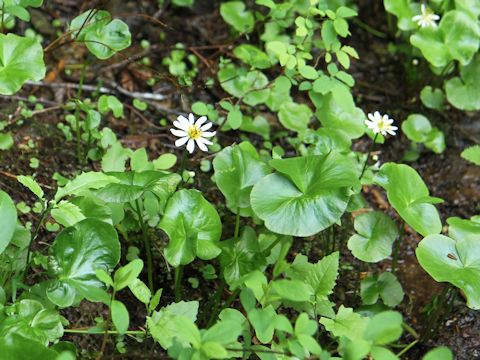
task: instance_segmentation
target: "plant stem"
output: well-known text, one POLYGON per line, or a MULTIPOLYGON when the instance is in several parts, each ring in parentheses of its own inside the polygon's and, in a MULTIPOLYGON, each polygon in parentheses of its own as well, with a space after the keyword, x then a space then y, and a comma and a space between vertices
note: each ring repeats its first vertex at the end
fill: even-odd
POLYGON ((86 70, 88 62, 86 58, 82 67, 80 79, 76 97, 77 98, 75 114, 76 140, 76 144, 77 158, 79 162, 84 163, 84 160, 81 155, 82 154, 81 147, 81 140, 80 117, 80 108, 79 104, 82 94, 83 90, 83 86, 85 78, 86 70))
POLYGON ((417 339, 412 342, 397 354, 397 357, 399 357, 406 353, 408 351, 420 341, 417 339))
POLYGON ((378 136, 378 132, 377 134, 375 134, 373 141, 368 151, 366 159, 360 175, 359 180, 361 180, 367 167, 368 162, 370 157, 371 152, 372 152, 376 142, 378 136))
POLYGON ((420 337, 420 336, 411 326, 404 322, 402 323, 402 327, 416 339, 419 339, 420 337))
POLYGON ((184 179, 183 175, 185 168, 188 154, 186 148, 185 148, 183 152, 180 168, 180 171, 181 181, 179 185, 179 188, 183 188, 182 187, 184 183, 184 179))
POLYGON ((143 219, 143 214, 140 205, 139 198, 136 201, 136 207, 137 215, 139 219, 139 222, 141 226, 143 240, 147 257, 147 264, 148 282, 149 288, 152 294, 154 293, 153 278, 153 260, 151 244, 150 240, 147 233, 146 225, 143 219))
POLYGON ((40 218, 39 222, 36 227, 32 235, 30 243, 27 250, 26 262, 23 277, 25 279, 26 275, 30 261, 30 257, 32 248, 32 245, 38 236, 40 230, 43 224, 43 223, 51 209, 47 206, 43 211, 40 218))
POLYGON ((175 288, 175 301, 178 302, 181 300, 181 283, 183 272, 183 267, 184 266, 180 265, 179 266, 175 268, 175 280, 174 284, 175 288))
MULTIPOLYGON (((65 334, 66 333, 78 334, 99 335, 104 335, 105 331, 101 332, 91 332, 90 329, 64 329, 65 334)), ((127 331, 121 334, 134 335, 145 335, 146 333, 145 331, 137 330, 135 331, 127 331)), ((107 330, 109 331, 106 331, 109 335, 117 335, 120 333, 117 331, 111 330, 107 330)))
POLYGON ((355 18, 352 20, 355 25, 356 25, 373 35, 380 38, 385 39, 389 36, 383 32, 379 31, 362 21, 357 18, 355 18))
POLYGON ((234 235, 235 243, 238 240, 240 224, 240 207, 237 207, 236 217, 235 222, 234 235))
POLYGON ((401 223, 400 232, 398 238, 395 242, 394 245, 392 261, 391 270, 392 273, 396 273, 395 272, 397 268, 399 252, 400 252, 400 247, 404 233, 405 224, 402 220, 401 223))
POLYGON ((225 288, 226 283, 224 279, 222 277, 221 282, 217 288, 217 289, 214 296, 214 307, 210 317, 207 323, 207 328, 208 328, 212 325, 218 314, 218 310, 221 299, 221 296, 225 288))
POLYGON ((455 298, 456 290, 451 284, 446 285, 441 294, 434 297, 430 303, 431 308, 424 314, 426 327, 422 329, 422 332, 420 338, 422 342, 427 341, 438 331, 440 321, 439 320, 448 316, 452 309, 453 301, 455 298))

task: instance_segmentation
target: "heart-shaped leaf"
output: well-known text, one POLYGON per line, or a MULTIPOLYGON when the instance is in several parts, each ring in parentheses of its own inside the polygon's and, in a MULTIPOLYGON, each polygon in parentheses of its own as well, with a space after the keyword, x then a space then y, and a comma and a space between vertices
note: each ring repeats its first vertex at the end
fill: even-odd
POLYGON ((387 191, 387 196, 390 203, 404 220, 415 230, 424 236, 431 234, 436 234, 440 233, 442 226, 438 212, 433 204, 441 202, 443 200, 429 196, 429 190, 418 173, 408 165, 391 163, 386 163, 381 167, 380 171, 375 180, 381 186, 387 191))
POLYGON ((378 276, 374 275, 366 278, 361 282, 361 296, 363 304, 371 305, 376 303, 379 297, 380 297, 385 305, 392 307, 396 306, 403 300, 404 293, 401 285, 393 273, 386 272, 378 276))
POLYGON ((288 102, 281 105, 278 113, 279 119, 282 125, 286 128, 293 131, 301 132, 306 130, 313 114, 311 110, 308 106, 304 104, 300 104, 293 102, 288 102))
POLYGON ((438 27, 429 26, 423 27, 416 33, 410 37, 411 44, 420 49, 424 57, 433 65, 437 67, 444 67, 453 60, 457 60, 463 65, 467 65, 478 50, 480 42, 480 27, 477 21, 465 12, 453 10, 446 13, 442 18, 438 27))
POLYGON ((465 66, 460 66, 460 77, 455 77, 446 81, 445 84, 446 95, 449 102, 454 106, 462 110, 471 111, 480 110, 480 91, 478 91, 478 85, 480 82, 480 55, 477 55, 471 63, 465 66))
POLYGON ((1 228, 0 237, 0 254, 4 253, 3 252, 10 242, 15 231, 17 220, 17 212, 14 204, 8 194, 0 190, 0 230, 1 228))
POLYGON ((45 76, 46 69, 43 58, 43 50, 41 45, 36 39, 18 36, 10 33, 8 35, 0 34, 0 94, 5 95, 11 95, 17 92, 27 80, 38 81, 42 80, 45 76))
POLYGON ((120 256, 120 245, 117 234, 113 226, 97 219, 86 219, 62 231, 57 237, 49 250, 49 275, 55 279, 50 284, 47 290, 47 296, 52 302, 61 307, 71 306, 75 302, 82 300, 86 291, 93 291, 97 288, 102 288, 103 284, 96 276, 95 269, 102 269, 108 273, 118 264, 120 256))
POLYGON ((354 226, 357 233, 350 237, 348 243, 348 247, 354 256, 363 261, 368 262, 378 262, 390 256, 393 244, 398 235, 398 230, 393 220, 388 216, 381 212, 372 212, 361 214, 355 218, 354 226))
POLYGON ((103 60, 109 58, 118 52, 130 46, 131 42, 131 35, 127 24, 119 19, 112 20, 109 12, 104 10, 97 11, 96 9, 91 9, 73 19, 70 25, 70 30, 77 41, 81 41, 85 42, 88 49, 98 58, 103 60))
POLYGON ((448 282, 463 290, 467 299, 467 306, 476 310, 480 309, 480 248, 478 245, 478 239, 470 238, 455 240, 449 237, 442 235, 429 235, 420 242, 416 250, 416 255, 420 264, 436 281, 443 282, 448 282))
POLYGON ((238 145, 233 145, 225 148, 217 154, 213 162, 213 166, 215 171, 215 181, 225 197, 227 202, 227 207, 235 214, 239 208, 242 216, 250 216, 253 214, 250 206, 250 192, 254 185, 262 178, 270 172, 270 167, 264 162, 260 158, 255 148, 248 142, 243 142, 238 145))
POLYGON ((230 1, 221 4, 220 11, 222 18, 236 30, 241 33, 246 32, 250 32, 253 30, 254 22, 254 17, 252 11, 245 11, 245 3, 242 1, 230 1))
POLYGON ((328 227, 339 220, 348 205, 350 188, 359 186, 358 177, 351 159, 337 153, 333 152, 326 155, 316 155, 286 159, 279 159, 270 161, 270 165, 278 171, 266 176, 255 185, 251 194, 251 200, 252 208, 257 216, 264 220, 267 228, 272 231, 281 234, 297 236, 311 236, 328 227))
POLYGON ((167 204, 164 215, 159 225, 162 230, 166 232, 170 240, 165 252, 165 256, 169 263, 173 266, 185 265, 193 261, 197 257, 204 260, 208 260, 217 257, 221 251, 218 243, 222 232, 220 218, 214 206, 207 201, 199 191, 184 189, 175 193, 170 199, 167 204))

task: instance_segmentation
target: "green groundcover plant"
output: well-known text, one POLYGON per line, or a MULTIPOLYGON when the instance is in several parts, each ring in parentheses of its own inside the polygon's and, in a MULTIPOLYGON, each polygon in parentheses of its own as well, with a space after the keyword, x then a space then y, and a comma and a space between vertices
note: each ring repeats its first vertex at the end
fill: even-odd
MULTIPOLYGON (((356 81, 348 72, 352 61, 359 57, 355 48, 345 43, 357 11, 348 1, 221 1, 218 12, 238 41, 219 62, 215 79, 211 79, 226 95, 217 105, 194 101, 191 114, 180 115, 168 126, 182 157, 175 172, 176 154, 165 153, 151 161, 145 148, 134 150, 125 148, 111 129, 101 125, 105 115, 123 119, 123 103, 113 95, 88 98, 81 93, 88 62, 109 59, 131 45, 131 35, 127 23, 104 10, 90 9, 70 20, 62 37, 84 45, 93 57, 84 62, 78 94, 61 107, 65 120, 58 126, 67 140, 75 143, 79 172, 68 177, 56 176, 57 187, 48 190, 32 175, 17 175, 16 180, 33 194, 37 219, 34 224, 22 222, 20 207, 6 191, 0 190, 0 357, 7 359, 81 359, 81 350, 64 338, 66 334, 91 334, 104 338, 99 357, 104 356, 106 341, 113 339, 116 353, 128 353, 127 339, 154 343, 154 349, 176 359, 399 359, 425 337, 409 327, 400 310, 404 295, 396 270, 406 226, 422 238, 415 251, 419 263, 434 280, 450 284, 441 300, 446 305, 459 290, 469 308, 480 310, 480 218, 449 217, 444 225, 435 204, 444 201, 432 195, 419 173, 409 165, 391 162, 371 164, 372 150, 388 141, 398 132, 397 122, 373 108, 367 116, 356 104, 351 90, 356 81), (348 268, 347 257, 361 264, 385 262, 387 271, 370 273, 350 290, 355 299, 343 302, 337 293, 337 284, 348 268), (64 314, 86 301, 98 304, 107 314, 86 329, 74 329, 64 314), (212 162, 201 163, 222 199, 214 201, 205 181, 197 181, 189 159, 197 152, 214 152, 212 162), (375 186, 384 191, 391 211, 384 212, 369 206, 362 192, 363 186, 375 186), (263 145, 247 140, 221 147, 216 136, 236 130, 260 138, 263 145), (187 286, 213 286, 207 301, 195 297, 187 286), (353 150, 352 143, 366 134, 371 147, 367 154, 353 150), (139 303, 145 314, 140 325, 135 317, 127 296, 139 303), (187 280, 183 273, 193 273, 202 264, 202 271, 187 280), (316 244, 322 251, 311 253, 306 244, 316 244), (168 282, 160 282, 159 272, 168 273, 168 282), (97 164, 86 171, 86 163, 97 164)), ((424 104, 442 111, 444 92, 449 103, 462 110, 478 110, 479 22, 480 9, 474 1, 432 1, 432 8, 409 1, 384 0, 386 10, 397 17, 399 28, 439 76, 448 76, 442 89, 425 88, 421 93, 424 104)), ((44 47, 38 39, 9 33, 0 35, 0 94, 15 95, 26 82, 45 79, 44 47)), ((445 148, 444 135, 422 114, 411 114, 400 127, 410 140, 440 154, 445 148)), ((163 64, 187 87, 199 73, 188 68, 198 63, 178 46, 163 64)), ((42 1, 6 0, 2 1, 2 25, 15 21, 30 21, 29 8, 42 6, 42 1)), ((440 347, 424 353, 423 360, 453 360, 450 349, 440 347)), ((478 164, 478 146, 461 155, 478 164)), ((132 107, 141 114, 148 106, 137 98, 132 107)), ((193 1, 176 1, 174 6, 191 6, 193 1)), ((12 135, 5 133, 0 144, 9 143, 12 135)))

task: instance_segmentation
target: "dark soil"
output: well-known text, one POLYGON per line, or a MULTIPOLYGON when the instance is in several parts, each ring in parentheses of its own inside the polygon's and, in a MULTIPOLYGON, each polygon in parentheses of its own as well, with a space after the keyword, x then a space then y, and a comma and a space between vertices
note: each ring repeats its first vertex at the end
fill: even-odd
MULTIPOLYGON (((172 120, 177 112, 186 112, 194 101, 201 100, 215 104, 223 95, 219 88, 205 89, 200 81, 190 89, 177 83, 160 63, 174 44, 181 42, 188 46, 207 46, 191 52, 200 57, 200 79, 213 76, 217 60, 232 48, 228 45, 239 40, 229 36, 228 29, 220 18, 214 1, 197 0, 194 8, 190 10, 166 7, 157 19, 162 23, 149 21, 134 13, 155 14, 157 1, 100 1, 114 13, 122 15, 129 24, 136 40, 126 56, 132 56, 141 52, 138 41, 147 37, 153 46, 150 56, 153 66, 142 66, 119 56, 107 62, 93 64, 87 76, 88 82, 95 84, 96 79, 111 80, 132 91, 159 92, 166 95, 166 100, 144 117, 126 109, 126 120, 119 121, 111 118, 103 125, 113 128, 125 145, 134 148, 147 147, 151 158, 172 150, 173 140, 166 129, 159 126, 158 119, 165 117, 172 120), (162 79, 153 89, 146 88, 144 80, 154 76, 162 79), (160 40, 161 31, 165 34, 165 40, 160 40)), ((421 63, 415 68, 403 64, 412 60, 406 54, 388 52, 389 45, 403 43, 403 39, 388 35, 384 38, 377 37, 352 24, 353 35, 349 40, 360 54, 360 60, 353 64, 351 71, 357 82, 355 93, 358 104, 365 112, 380 110, 391 115, 399 123, 412 113, 423 113, 446 134, 447 148, 441 156, 425 150, 417 161, 411 164, 424 178, 433 196, 442 198, 446 201, 438 206, 443 221, 452 215, 467 218, 480 212, 480 169, 460 158, 459 154, 467 146, 480 142, 480 115, 463 113, 449 108, 443 113, 425 109, 418 98, 421 88, 429 82, 425 64, 421 63)), ((66 142, 56 125, 63 120, 64 112, 55 110, 13 125, 8 129, 14 133, 16 146, 0 155, 0 186, 16 200, 33 204, 33 198, 13 179, 12 175, 38 173, 37 180, 43 184, 48 195, 52 195, 56 186, 51 177, 56 171, 67 177, 80 169, 97 169, 95 164, 79 165, 76 161, 74 144, 66 142), (34 156, 40 159, 40 167, 36 170, 29 167, 29 159, 34 156), (31 138, 36 145, 33 149, 26 145, 31 138)), ((405 359, 418 360, 428 349, 441 345, 450 346, 459 360, 480 360, 480 313, 468 309, 459 294, 452 313, 444 316, 441 329, 431 341, 416 346, 407 353, 405 359)), ((407 227, 402 244, 398 273, 406 295, 400 308, 406 321, 419 332, 425 322, 421 311, 444 287, 431 279, 418 264, 413 250, 421 238, 407 227)), ((47 10, 35 11, 37 29, 47 39, 52 39, 51 18, 69 19, 79 13, 82 1, 50 1, 47 10)), ((358 306, 358 300, 351 291, 355 286, 360 265, 343 246, 342 255, 353 265, 353 270, 343 270, 336 293, 337 301, 358 306)), ((62 312, 73 328, 86 328, 95 324, 95 317, 107 315, 104 306, 83 302, 79 308, 69 308, 62 312)), ((360 21, 388 34, 381 2, 359 1, 360 21)), ((48 54, 49 71, 60 66, 62 59, 78 64, 86 54, 82 47, 72 44, 63 46, 48 54)), ((410 142, 400 133, 384 144, 378 154, 381 162, 394 161, 400 162, 410 142)), ((73 91, 29 86, 17 96, 34 95, 48 103, 46 108, 75 95, 73 91)), ((152 353, 152 341, 141 343, 127 336, 128 355, 114 355, 116 359, 169 358, 164 354, 152 353)), ((75 342, 79 349, 86 349, 81 358, 95 358, 103 337, 96 335, 67 335, 66 339, 75 342)), ((171 290, 172 276, 167 270, 163 260, 157 253, 156 262, 156 280, 164 289, 162 305, 174 301, 171 290)), ((194 289, 185 281, 184 287, 189 298, 201 299, 201 306, 206 305, 217 284, 214 280, 206 282, 200 289, 194 289)), ((395 214, 386 201, 385 195, 378 187, 365 188, 365 194, 371 206, 385 210, 395 218, 395 214)), ((145 309, 125 293, 122 299, 131 311, 132 328, 144 326, 145 309)), ((207 176, 198 171, 197 186, 201 186, 210 200, 220 204, 224 201, 207 176)), ((323 249, 317 242, 296 242, 295 251, 307 251, 312 259, 320 257, 323 249)), ((2 97, 3 116, 16 113, 18 98, 2 97)), ((184 279, 198 275, 203 262, 197 262, 186 268, 184 279)), ((60 70, 55 82, 75 82, 80 74, 75 70, 68 78, 60 70)), ((361 270, 376 273, 388 269, 390 265, 387 261, 361 270)), ((220 142, 228 144, 238 140, 238 133, 220 134, 220 142)), ((46 250, 50 236, 42 229, 42 242, 36 250, 46 250)), ((161 234, 153 234, 160 250, 166 240, 161 234)), ((365 138, 354 145, 359 149, 366 150, 369 141, 365 138)), ((22 219, 37 224, 38 215, 30 214, 22 219)), ((198 166, 201 156, 197 155, 190 164, 191 169, 198 166)), ((340 244, 344 244, 350 233, 338 234, 340 244)), ((114 353, 114 343, 108 343, 108 353, 114 353)), ((404 335, 405 344, 414 339, 409 335, 404 335)), ((233 229, 225 229, 225 237, 229 236, 233 229)), ((89 8, 88 1, 83 1, 83 8, 89 8)))

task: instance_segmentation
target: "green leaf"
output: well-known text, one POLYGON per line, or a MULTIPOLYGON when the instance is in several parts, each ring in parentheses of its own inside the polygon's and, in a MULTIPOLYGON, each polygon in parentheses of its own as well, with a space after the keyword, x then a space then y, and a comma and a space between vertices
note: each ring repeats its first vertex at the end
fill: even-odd
MULTIPOLYGON (((163 308, 158 311, 154 311, 151 317, 147 317, 147 325, 150 333, 155 340, 165 349, 167 349, 172 346, 174 338, 175 338, 182 343, 185 343, 183 333, 185 329, 182 327, 178 327, 179 323, 174 322, 175 318, 181 317, 193 323, 196 319, 199 305, 197 301, 186 302, 182 301, 180 302, 171 304, 163 308)), ((184 322, 179 325, 185 325, 185 320, 184 322)))
POLYGON ((14 334, 9 338, 0 338, 0 352, 5 360, 28 360, 32 359, 53 360, 57 360, 59 354, 56 351, 49 349, 39 342, 31 339, 28 339, 19 335, 14 334))
POLYGON ((281 234, 297 236, 311 236, 328 227, 339 220, 348 205, 350 187, 358 187, 358 176, 350 159, 332 151, 330 154, 322 156, 316 155, 286 159, 279 159, 270 161, 270 165, 278 171, 266 176, 255 185, 251 194, 251 200, 252 208, 257 216, 264 220, 267 228, 272 231, 281 234))
POLYGON ((66 227, 72 226, 86 218, 80 208, 74 204, 66 201, 61 201, 55 208, 51 210, 51 214, 55 221, 62 225, 66 227))
POLYGON ((38 183, 30 176, 26 176, 20 175, 21 176, 17 176, 17 181, 19 182, 30 190, 33 194, 37 196, 38 199, 43 200, 44 198, 44 193, 42 189, 38 183))
POLYGON ((9 310, 10 315, 0 322, 0 338, 5 338, 10 339, 14 335, 18 335, 24 338, 37 341, 47 346, 50 342, 54 342, 63 336, 64 329, 62 324, 63 318, 56 310, 45 308, 39 301, 33 300, 22 300, 11 306, 9 310))
POLYGON ((402 122, 401 128, 404 133, 410 140, 415 142, 422 143, 426 141, 428 137, 432 130, 431 122, 424 116, 420 114, 410 114, 406 120, 402 122))
POLYGON ((325 298, 333 292, 338 274, 339 260, 339 252, 335 252, 324 257, 316 263, 308 273, 304 281, 312 287, 315 296, 319 299, 325 298))
POLYGON ((66 196, 77 195, 81 194, 82 191, 89 189, 98 189, 103 187, 111 183, 117 183, 120 181, 116 178, 99 172, 87 172, 79 175, 74 179, 68 182, 65 186, 58 189, 55 195, 55 201, 59 201, 61 199, 66 196))
POLYGON ((220 245, 222 251, 219 258, 225 280, 229 284, 232 289, 237 288, 243 281, 244 276, 255 270, 261 270, 266 264, 266 259, 260 248, 256 233, 251 227, 245 226, 239 239, 232 238, 221 242, 220 245))
POLYGON ((300 302, 309 301, 312 294, 312 289, 307 286, 304 282, 297 280, 293 280, 284 279, 280 280, 276 280, 272 282, 272 288, 277 294, 282 299, 291 301, 296 302, 300 302))
POLYGON ((170 241, 164 252, 167 260, 173 266, 185 265, 191 262, 197 257, 204 260, 208 260, 217 257, 221 251, 218 243, 220 239, 222 229, 220 218, 214 206, 209 203, 202 195, 199 191, 183 189, 175 193, 170 199, 167 204, 164 215, 159 226, 167 235, 170 241))
POLYGON ((372 317, 368 323, 365 333, 364 338, 376 345, 385 345, 394 342, 399 339, 402 333, 402 326, 403 320, 401 314, 395 311, 384 311, 372 317))
POLYGON ((401 303, 404 297, 404 293, 401 285, 394 274, 385 272, 380 275, 381 276, 373 275, 362 280, 361 285, 361 294, 362 302, 367 305, 372 305, 376 303, 379 297, 380 297, 385 305, 392 307, 394 307, 401 303))
POLYGON ((387 215, 381 212, 375 211, 358 215, 355 219, 354 226, 357 233, 352 236, 348 241, 348 247, 354 256, 363 261, 368 262, 378 262, 387 258, 392 253, 392 246, 398 235, 398 231, 394 221, 387 215))
POLYGON ((36 39, 18 36, 14 34, 10 33, 8 35, 0 34, 0 94, 5 95, 12 95, 19 91, 23 84, 29 80, 36 81, 42 80, 45 76, 46 69, 43 58, 43 49, 41 45, 36 39))
POLYGON ((123 104, 119 101, 117 97, 110 95, 101 95, 98 101, 98 109, 101 114, 105 114, 109 112, 110 111, 112 111, 115 118, 119 118, 123 117, 123 104))
POLYGON ((429 351, 422 359, 425 360, 453 360, 453 356, 452 352, 449 348, 445 347, 439 347, 429 351))
POLYGON ((47 291, 48 298, 55 304, 61 307, 67 307, 81 300, 89 289, 101 288, 103 285, 96 276, 95 269, 104 269, 108 274, 117 264, 120 257, 120 246, 117 234, 113 226, 96 219, 86 219, 62 231, 57 237, 49 250, 49 274, 54 280, 50 282, 47 291))
POLYGON ((476 310, 480 309, 480 248, 478 245, 478 239, 469 238, 456 240, 443 235, 429 235, 420 242, 416 250, 416 255, 421 266, 438 282, 448 282, 461 289, 464 293, 467 299, 467 306, 476 310))
POLYGON ((134 280, 130 282, 128 286, 131 291, 138 300, 147 305, 148 305, 150 301, 152 296, 150 291, 148 287, 145 283, 138 279, 134 279, 134 280))
POLYGON ((177 161, 177 156, 173 154, 167 153, 168 154, 163 154, 155 160, 153 161, 154 169, 157 170, 167 170, 173 167, 177 161))
POLYGON ((438 199, 429 196, 429 190, 418 173, 408 165, 391 163, 387 163, 382 166, 378 175, 375 181, 387 191, 387 196, 390 203, 404 220, 416 231, 424 236, 432 234, 440 233, 442 226, 437 209, 431 203, 436 203, 438 199))
POLYGON ((480 93, 478 89, 480 78, 480 55, 477 55, 474 60, 465 66, 460 66, 460 77, 455 77, 450 79, 445 82, 446 95, 449 102, 454 106, 459 109, 467 111, 473 111, 480 110, 480 93))
POLYGON ((301 132, 307 129, 310 121, 313 114, 311 110, 308 106, 304 104, 300 104, 293 102, 289 102, 281 105, 279 109, 278 116, 280 121, 283 126, 292 131, 301 132))
POLYGON ((14 144, 14 140, 11 134, 12 133, 0 133, 0 150, 9 150, 14 144))
POLYGON ((102 166, 102 170, 106 172, 116 172, 125 171, 125 163, 130 157, 133 152, 129 149, 124 148, 120 142, 116 141, 106 152, 102 158, 101 164, 102 166))
POLYGON ((73 19, 69 29, 75 37, 77 41, 85 42, 87 47, 93 55, 102 60, 108 59, 116 53, 130 46, 131 42, 131 35, 127 24, 119 19, 112 20, 109 12, 104 10, 91 9, 73 19), (94 16, 90 16, 92 12, 96 12, 94 16), (91 19, 86 22, 87 18, 91 19))
POLYGON ((274 331, 275 329, 274 322, 277 315, 275 311, 271 305, 266 306, 268 307, 262 309, 256 308, 253 309, 248 312, 248 317, 255 331, 256 336, 261 343, 268 343, 272 340, 274 331))
POLYGON ((476 20, 467 14, 461 11, 452 10, 447 12, 442 18, 439 24, 438 28, 430 26, 420 28, 417 32, 410 37, 410 41, 412 45, 420 49, 424 57, 433 65, 437 67, 445 67, 453 60, 457 60, 463 65, 467 65, 478 50, 480 43, 480 28, 476 20))
POLYGON ((338 337, 344 336, 351 340, 362 339, 368 324, 368 319, 363 317, 358 314, 353 312, 353 309, 344 307, 345 306, 341 305, 335 318, 331 319, 323 317, 320 319, 320 323, 325 326, 326 330, 330 332, 333 336, 338 337))
POLYGON ((408 0, 384 0, 385 10, 390 13, 396 16, 398 21, 397 22, 398 28, 404 31, 415 29, 417 28, 417 24, 412 21, 412 17, 420 13, 420 5, 408 0))
POLYGON ((138 278, 143 268, 143 261, 140 259, 135 259, 126 265, 116 270, 114 276, 114 287, 117 292, 124 288, 130 285, 134 280, 138 278))
POLYGON ((17 220, 17 211, 15 206, 12 200, 6 192, 0 190, 0 229, 2 229, 0 236, 0 254, 2 254, 9 244, 14 234, 16 228, 17 220))
POLYGON ((471 162, 478 166, 480 166, 480 145, 474 145, 469 147, 462 151, 462 153, 460 154, 462 158, 471 162))
POLYGON ((257 182, 270 172, 270 168, 265 162, 261 160, 254 146, 245 141, 237 145, 233 145, 225 148, 218 153, 213 161, 213 165, 215 173, 215 182, 220 190, 226 198, 227 206, 231 211, 235 213, 239 210, 241 215, 247 216, 251 216, 252 212, 250 202, 250 194, 253 187, 257 182))
POLYGON ((231 1, 222 3, 220 7, 220 13, 223 19, 235 29, 239 32, 244 33, 248 33, 253 31, 254 23, 254 17, 252 12, 245 10, 245 3, 242 1, 231 1))
POLYGON ((130 322, 129 318, 129 314, 127 309, 125 305, 121 302, 117 300, 113 300, 111 304, 111 311, 112 321, 119 334, 124 334, 128 330, 129 322, 130 322))
POLYGON ((244 68, 237 67, 232 64, 229 64, 221 69, 218 73, 218 79, 223 89, 228 93, 240 99, 241 98, 246 105, 254 106, 263 103, 269 98, 270 90, 266 88, 269 82, 267 77, 261 72, 257 70, 248 70, 244 68))
POLYGON ((471 239, 477 239, 480 235, 480 220, 478 216, 474 216, 469 220, 456 217, 451 217, 447 219, 447 223, 449 224, 448 233, 450 237, 456 240, 471 239))
POLYGON ((445 96, 441 88, 436 88, 434 89, 430 86, 425 86, 422 90, 420 94, 420 98, 424 106, 429 108, 439 110, 437 111, 442 111, 444 107, 445 96))
POLYGON ((270 59, 265 52, 262 51, 258 48, 252 45, 248 44, 243 44, 236 47, 233 51, 234 55, 245 63, 255 68, 262 69, 266 69, 272 66, 270 59))

